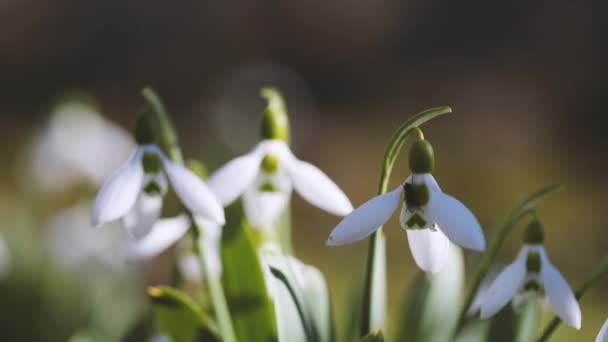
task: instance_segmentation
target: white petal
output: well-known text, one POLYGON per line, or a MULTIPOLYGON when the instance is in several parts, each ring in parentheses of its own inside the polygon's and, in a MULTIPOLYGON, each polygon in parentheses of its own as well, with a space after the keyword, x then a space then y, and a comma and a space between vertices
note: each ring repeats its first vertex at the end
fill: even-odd
POLYGON ((167 218, 159 220, 153 227, 147 235, 140 240, 135 240, 129 245, 127 253, 130 258, 137 259, 141 259, 150 258, 160 254, 180 239, 187 231, 190 226, 190 221, 187 215, 181 215, 173 218, 167 218))
POLYGON ((481 319, 486 319, 494 315, 512 299, 520 287, 521 287, 526 274, 526 261, 528 253, 528 247, 523 247, 513 264, 509 265, 500 273, 481 298, 481 306, 480 310, 481 314, 481 319))
POLYGON ((406 229, 408 240, 411 252, 418 267, 427 272, 436 273, 441 271, 447 259, 449 250, 450 243, 446 236, 438 228, 434 231, 429 229, 406 229))
POLYGON ((427 206, 428 214, 442 230, 447 237, 453 242, 463 247, 482 252, 485 248, 485 239, 480 225, 472 212, 459 201, 453 197, 438 191, 431 191, 429 204, 427 206))
POLYGON ((543 250, 541 254, 541 277, 544 289, 549 303, 559 318, 567 324, 577 329, 581 328, 581 313, 579 305, 569 285, 560 273, 550 262, 543 250))
POLYGON ((351 212, 353 209, 351 202, 338 186, 325 174, 320 169, 309 163, 294 159, 286 165, 289 174, 293 183, 295 190, 305 199, 312 204, 335 215, 344 216, 351 212))
POLYGON ((199 177, 187 168, 183 166, 173 162, 162 156, 164 169, 175 192, 178 196, 185 207, 189 209, 194 214, 213 221, 221 225, 225 224, 225 218, 223 208, 213 193, 199 177))
POLYGON ((221 204, 225 206, 231 203, 238 198, 253 181, 259 172, 262 155, 254 152, 234 159, 229 162, 213 173, 208 181, 208 185, 218 198, 221 204))
POLYGON ((243 201, 245 213, 249 221, 255 228, 264 229, 271 227, 285 209, 289 202, 291 195, 291 187, 283 185, 280 189, 280 191, 272 192, 259 191, 256 186, 252 186, 247 189, 243 196, 243 201))
POLYGON ((221 255, 220 251, 221 247, 222 227, 214 222, 197 217, 195 219, 197 223, 202 229, 203 232, 202 237, 203 240, 202 251, 207 267, 208 275, 213 276, 220 276, 222 271, 221 255))
POLYGON ((143 149, 139 148, 126 163, 122 166, 105 182, 97 196, 92 209, 91 220, 92 225, 96 227, 115 220, 124 216, 133 206, 139 194, 144 176, 144 172, 141 160, 143 153, 143 149))
POLYGON ((328 245, 339 245, 354 242, 366 238, 387 221, 397 208, 401 197, 402 187, 398 188, 385 194, 377 196, 373 198, 357 208, 340 222, 332 231, 326 243, 328 245))
POLYGON ((602 327, 597 337, 595 342, 608 342, 608 318, 602 327))
POLYGON ((140 239, 147 234, 158 220, 160 216, 162 207, 162 196, 149 196, 142 192, 139 196, 132 209, 128 212, 124 218, 124 223, 125 227, 131 236, 137 239, 140 239))

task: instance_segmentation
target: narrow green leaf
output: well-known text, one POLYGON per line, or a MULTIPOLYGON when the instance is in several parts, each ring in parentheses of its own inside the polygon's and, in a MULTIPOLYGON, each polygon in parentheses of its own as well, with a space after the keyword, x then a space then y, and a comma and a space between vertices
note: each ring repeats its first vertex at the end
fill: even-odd
POLYGON ((464 285, 464 260, 462 252, 459 248, 452 244, 450 249, 447 263, 441 272, 434 274, 427 273, 421 274, 409 291, 403 309, 402 320, 400 324, 401 329, 398 334, 397 341, 420 342, 432 341, 437 342, 452 341, 451 337, 456 323, 456 318, 462 299, 462 293, 464 285))
POLYGON ((157 325, 159 330, 164 334, 172 338, 173 342, 194 342, 202 340, 209 341, 219 341, 217 329, 211 322, 209 318, 201 308, 185 294, 174 288, 163 286, 148 288, 148 294, 154 303, 157 325))
POLYGON ((249 226, 243 218, 241 203, 237 202, 226 208, 227 224, 223 229, 221 252, 223 268, 222 281, 230 312, 237 341, 277 341, 277 333, 272 302, 268 295, 263 271, 256 246, 253 241, 249 226))
POLYGON ((538 300, 533 299, 529 300, 522 304, 522 307, 518 309, 517 316, 517 322, 515 342, 528 342, 533 341, 537 333, 541 316, 541 312, 538 300))

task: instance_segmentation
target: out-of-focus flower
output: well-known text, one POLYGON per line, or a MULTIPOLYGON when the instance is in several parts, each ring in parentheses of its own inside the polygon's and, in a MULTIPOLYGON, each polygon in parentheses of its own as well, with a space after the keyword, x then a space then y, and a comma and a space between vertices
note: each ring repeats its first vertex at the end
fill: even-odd
POLYGON ((35 139, 33 143, 27 168, 32 174, 29 181, 33 180, 37 188, 49 191, 60 191, 70 187, 79 182, 85 181, 95 184, 101 184, 130 152, 135 145, 133 140, 125 130, 102 117, 92 105, 82 101, 70 101, 59 104, 52 112, 49 122, 35 139))
POLYGON ((608 318, 602 327, 597 337, 595 342, 608 342, 608 318))
POLYGON ((159 220, 162 204, 162 198, 168 189, 169 182, 185 207, 195 215, 211 221, 222 226, 225 222, 223 208, 204 182, 195 174, 187 168, 168 159, 162 151, 156 145, 148 144, 140 146, 126 163, 122 166, 105 182, 96 198, 92 211, 91 220, 93 226, 99 226, 122 218, 128 231, 136 238, 141 238, 147 235, 159 220))
POLYGON ((115 270, 123 270, 125 265, 125 243, 127 235, 122 229, 109 229, 97 230, 91 229, 89 217, 90 207, 88 203, 82 202, 74 206, 63 210, 52 216, 48 223, 46 241, 52 256, 67 267, 78 267, 92 260, 100 261, 115 270))
POLYGON ((283 100, 275 90, 266 89, 263 93, 268 100, 269 104, 263 120, 263 140, 249 153, 231 161, 215 172, 209 179, 209 184, 224 206, 228 205, 242 195, 245 213, 253 226, 259 228, 267 228, 272 225, 288 204, 294 188, 303 198, 312 204, 335 215, 343 216, 352 211, 352 206, 348 198, 336 184, 318 168, 311 164, 297 159, 291 151, 286 142, 288 134, 288 125, 283 100))
POLYGON ((558 317, 567 324, 577 329, 581 328, 581 313, 579 305, 570 287, 559 271, 550 261, 543 246, 544 236, 543 229, 540 223, 535 220, 527 226, 525 242, 514 262, 503 270, 492 284, 483 297, 481 307, 481 318, 486 319, 494 315, 512 299, 516 308, 527 299, 546 298, 549 304, 558 317))
POLYGON ((433 149, 427 140, 419 140, 410 149, 410 168, 413 174, 395 190, 373 198, 354 210, 335 227, 327 241, 327 245, 338 245, 350 243, 366 238, 386 222, 397 209, 402 193, 404 194, 404 203, 400 218, 401 227, 406 231, 410 247, 416 264, 425 271, 436 273, 442 269, 447 259, 450 241, 463 247, 478 251, 485 250, 485 239, 480 225, 471 211, 455 198, 442 192, 432 174, 434 163, 433 149))
POLYGON ((494 265, 486 275, 483 279, 476 292, 467 312, 467 317, 472 317, 479 313, 479 311, 481 308, 482 301, 487 291, 500 272, 504 267, 501 265, 494 265))

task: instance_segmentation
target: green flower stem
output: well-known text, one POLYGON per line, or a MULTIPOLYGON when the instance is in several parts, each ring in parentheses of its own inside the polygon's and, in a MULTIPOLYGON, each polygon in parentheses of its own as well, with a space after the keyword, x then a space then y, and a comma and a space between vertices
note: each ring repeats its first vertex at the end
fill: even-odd
MULTIPOLYGON (((385 242, 381 226, 370 238, 366 271, 360 330, 360 336, 366 336, 373 330, 384 329, 386 281, 385 242)), ((396 157, 403 146, 407 138, 414 134, 418 140, 422 138, 422 132, 416 127, 438 116, 451 113, 451 107, 437 107, 422 112, 414 116, 403 123, 392 137, 387 147, 383 160, 378 191, 378 195, 386 194, 392 170, 396 157)))
POLYGON ((156 126, 157 130, 154 134, 155 139, 167 154, 170 159, 176 162, 183 163, 183 158, 174 127, 167 111, 159 96, 157 94, 152 88, 146 87, 140 92, 146 101, 147 107, 147 113, 153 115, 156 120, 156 126))
MULTIPOLYGON (((211 273, 208 266, 207 259, 204 254, 203 247, 204 236, 203 229, 194 217, 192 213, 185 208, 182 209, 187 212, 193 227, 192 231, 196 242, 194 251, 199 258, 203 269, 203 276, 207 286, 221 333, 222 341, 229 342, 235 342, 236 338, 225 295, 219 278, 211 273)), ((182 164, 184 163, 181 150, 178 143, 177 135, 167 112, 159 96, 155 93, 153 89, 147 87, 142 90, 142 94, 146 101, 148 108, 146 114, 154 116, 156 132, 153 132, 156 141, 165 151, 170 159, 175 162, 182 164)), ((202 165, 195 165, 194 172, 203 170, 202 165)), ((205 176, 200 173, 199 176, 205 176)))
POLYGON ((471 285, 467 293, 460 312, 454 332, 454 337, 458 334, 464 325, 466 318, 466 314, 480 285, 492 266, 503 243, 519 221, 528 214, 534 215, 534 208, 539 201, 549 194, 562 188, 562 185, 554 184, 541 188, 529 196, 517 207, 512 211, 498 231, 486 252, 483 256, 479 266, 475 274, 471 285))
MULTIPOLYGON (((587 281, 582 284, 575 292, 575 296, 579 301, 587 291, 592 287, 604 276, 608 274, 608 256, 603 258, 603 259, 600 263, 596 268, 587 281)), ((546 327, 541 335, 537 341, 539 342, 543 342, 548 340, 552 334, 560 324, 561 320, 556 316, 546 327)))

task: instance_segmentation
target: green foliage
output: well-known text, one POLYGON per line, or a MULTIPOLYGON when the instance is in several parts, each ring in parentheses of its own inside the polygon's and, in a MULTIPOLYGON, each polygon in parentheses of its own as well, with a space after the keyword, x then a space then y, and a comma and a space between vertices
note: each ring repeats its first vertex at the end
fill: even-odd
POLYGON ((238 341, 277 341, 277 332, 275 324, 274 312, 271 300, 266 289, 264 275, 256 246, 251 236, 250 227, 243 218, 240 201, 226 208, 227 223, 223 230, 221 252, 223 268, 222 281, 230 311, 236 336, 238 341))
POLYGON ((202 340, 207 341, 220 341, 217 329, 211 322, 206 313, 191 299, 188 296, 177 289, 165 286, 153 287, 148 289, 148 294, 154 305, 156 317, 157 327, 159 331, 168 336, 175 342, 193 342, 202 340))
POLYGON ((447 263, 441 272, 435 274, 425 273, 420 275, 408 293, 403 309, 397 341, 420 342, 432 341, 437 342, 446 342, 450 341, 456 322, 456 318, 462 299, 462 292, 464 285, 464 262, 462 251, 452 243, 447 263))

